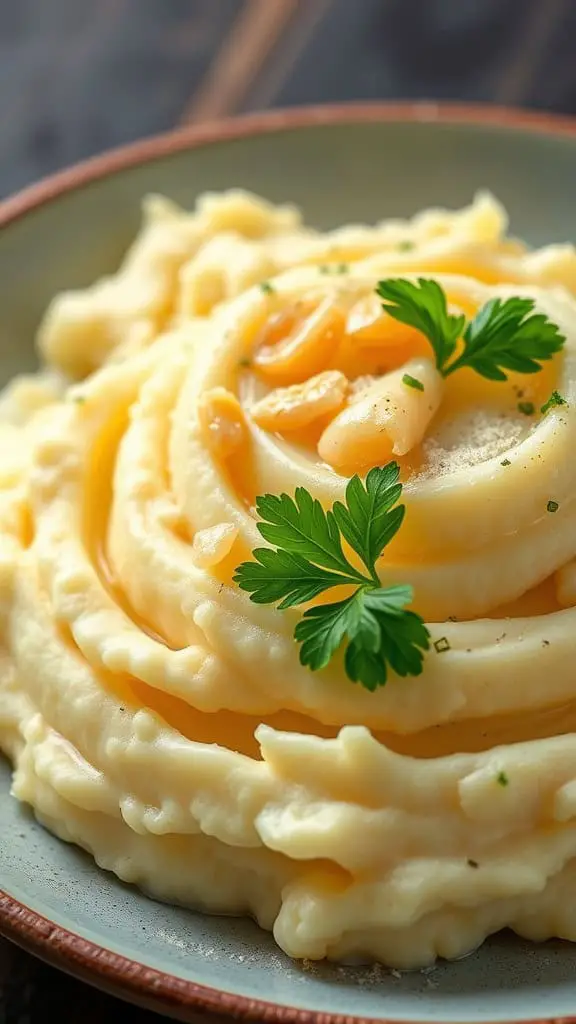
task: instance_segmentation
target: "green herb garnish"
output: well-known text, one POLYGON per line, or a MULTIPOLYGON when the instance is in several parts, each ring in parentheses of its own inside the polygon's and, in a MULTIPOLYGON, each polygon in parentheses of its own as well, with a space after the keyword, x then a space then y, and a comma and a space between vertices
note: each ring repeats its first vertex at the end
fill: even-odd
POLYGON ((407 386, 420 391, 424 392, 424 386, 422 382, 416 378, 406 373, 402 378, 402 382, 407 386))
POLYGON ((405 252, 412 251, 415 247, 415 242, 408 240, 403 240, 398 243, 397 246, 398 251, 405 252))
POLYGON ((535 412, 535 408, 534 403, 527 401, 525 402, 519 402, 517 406, 519 412, 527 416, 532 416, 535 412))
POLYGON ((349 272, 349 264, 342 262, 337 264, 323 264, 318 266, 319 273, 326 275, 334 274, 335 275, 342 275, 349 272))
POLYGON ((547 504, 547 511, 550 513, 554 513, 558 510, 559 506, 558 502, 553 500, 549 500, 547 504))
POLYGON ((560 394, 557 390, 554 390, 546 402, 541 407, 540 412, 544 415, 551 409, 555 407, 566 405, 568 404, 566 400, 560 394))
POLYGON ((496 781, 500 786, 505 787, 509 785, 509 778, 505 771, 500 771, 496 777, 496 781))
POLYGON ((542 362, 548 360, 563 347, 565 339, 557 327, 543 314, 533 312, 536 302, 528 298, 492 299, 482 306, 474 318, 467 322, 465 314, 455 315, 448 313, 446 294, 436 280, 421 278, 414 282, 402 278, 379 281, 376 291, 383 300, 383 307, 390 316, 422 332, 429 340, 434 350, 438 370, 445 377, 462 368, 469 367, 487 379, 501 381, 508 379, 505 370, 520 373, 534 373, 540 371, 542 362), (459 338, 465 343, 462 352, 454 358, 459 338))
POLYGON ((446 637, 442 637, 434 642, 434 647, 437 653, 443 653, 451 649, 449 641, 446 637))
POLYGON ((507 458, 505 458, 501 463, 501 464, 503 467, 507 467, 511 465, 511 461, 507 458))
POLYGON ((275 293, 275 290, 272 284, 268 281, 264 281, 260 283, 260 288, 263 293, 267 295, 271 295, 275 293))
POLYGON ((295 496, 266 494, 257 498, 256 509, 261 520, 257 525, 261 535, 273 547, 257 548, 252 553, 254 559, 237 566, 234 582, 258 604, 277 604, 281 610, 309 602, 331 588, 344 585, 354 587, 354 592, 339 602, 309 607, 295 627, 294 637, 300 644, 300 663, 315 671, 326 667, 344 639, 347 641, 344 663, 348 677, 372 692, 387 682, 389 667, 399 676, 418 675, 422 672, 423 651, 429 648, 429 633, 422 619, 407 608, 413 598, 412 587, 405 585, 381 587, 375 563, 399 529, 404 517, 405 507, 397 504, 402 492, 398 465, 393 462, 382 468, 372 468, 364 482, 357 476, 352 477, 346 488, 346 503, 336 502, 328 512, 303 488, 296 489, 295 496), (363 563, 363 570, 351 564, 343 550, 344 539, 363 563))

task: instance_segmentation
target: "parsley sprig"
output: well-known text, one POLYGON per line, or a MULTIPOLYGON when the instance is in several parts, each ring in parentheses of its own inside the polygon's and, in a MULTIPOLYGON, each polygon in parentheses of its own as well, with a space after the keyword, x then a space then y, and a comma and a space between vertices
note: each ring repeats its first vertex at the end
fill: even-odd
POLYGON ((438 370, 445 377, 464 367, 469 367, 489 380, 502 381, 507 379, 506 370, 529 375, 541 370, 541 363, 552 358, 564 345, 565 339, 556 325, 543 314, 534 312, 535 302, 531 298, 515 297, 504 300, 495 297, 483 305, 472 320, 467 321, 464 314, 456 315, 448 313, 446 293, 434 279, 418 278, 417 282, 404 279, 389 279, 378 282, 376 291, 383 300, 383 307, 391 317, 422 332, 429 340, 434 351, 438 370), (454 358, 459 338, 463 339, 463 350, 454 358))
POLYGON ((297 488, 295 496, 266 494, 257 499, 258 531, 271 546, 252 551, 254 561, 243 562, 236 570, 234 582, 258 604, 277 603, 280 610, 308 603, 329 589, 339 586, 354 586, 355 590, 341 601, 309 607, 296 626, 294 636, 300 644, 300 662, 315 671, 324 668, 346 638, 344 662, 348 677, 372 692, 387 682, 389 667, 399 676, 418 675, 422 670, 423 652, 429 648, 429 633, 421 617, 407 609, 413 598, 412 587, 405 585, 381 587, 375 564, 402 524, 406 508, 397 504, 402 492, 398 465, 393 462, 382 468, 372 468, 364 482, 356 475, 347 484, 345 503, 337 502, 328 511, 303 488, 297 488), (363 569, 351 563, 344 550, 343 541, 357 554, 363 569))

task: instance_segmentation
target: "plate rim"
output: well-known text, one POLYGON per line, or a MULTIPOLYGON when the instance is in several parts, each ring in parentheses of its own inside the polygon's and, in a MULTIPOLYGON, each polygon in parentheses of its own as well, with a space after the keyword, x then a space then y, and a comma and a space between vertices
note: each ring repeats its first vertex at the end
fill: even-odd
MULTIPOLYGON (((224 141, 283 132, 292 129, 363 123, 456 124, 534 133, 544 137, 576 137, 576 117, 535 110, 496 105, 445 103, 433 101, 366 102, 362 101, 275 109, 192 125, 137 140, 75 164, 30 185, 0 202, 0 230, 44 205, 105 178, 176 153, 224 141)), ((0 888, 0 935, 56 967, 115 996, 186 1021, 196 1010, 233 1015, 237 1019, 283 1024, 419 1024, 423 1022, 340 1014, 329 1011, 310 1011, 237 994, 183 979, 112 951, 46 918, 0 888)), ((576 1015, 530 1018, 515 1024, 576 1024, 576 1015)))
POLYGON ((277 133, 292 129, 363 123, 449 124, 524 131, 550 138, 576 137, 576 117, 545 111, 479 103, 464 104, 423 100, 419 101, 360 101, 279 108, 184 126, 166 132, 149 135, 75 163, 22 189, 0 201, 0 229, 41 206, 93 182, 176 153, 219 142, 277 133))

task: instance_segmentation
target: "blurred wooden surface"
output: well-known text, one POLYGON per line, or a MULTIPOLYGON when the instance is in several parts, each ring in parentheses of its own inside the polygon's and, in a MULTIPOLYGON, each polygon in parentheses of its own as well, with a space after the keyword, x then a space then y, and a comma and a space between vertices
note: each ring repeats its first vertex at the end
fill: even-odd
MULTIPOLYGON (((576 114, 576 62, 573 57, 576 28, 575 0, 91 0, 0 0, 0 197, 60 168, 113 146, 184 123, 255 109, 343 100, 413 98, 505 103, 576 114)), ((110 1014, 121 1013, 125 1024, 145 1024, 157 1017, 123 1005, 55 971, 0 939, 0 1024, 39 1024, 52 1017, 62 1024, 99 1024, 110 1014)))

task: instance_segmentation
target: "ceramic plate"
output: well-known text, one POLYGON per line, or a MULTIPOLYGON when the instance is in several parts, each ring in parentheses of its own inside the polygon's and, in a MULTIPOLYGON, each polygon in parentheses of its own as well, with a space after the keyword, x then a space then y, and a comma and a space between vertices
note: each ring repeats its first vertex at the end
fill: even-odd
MULTIPOLYGON (((56 290, 84 285, 113 268, 138 225, 140 197, 158 190, 188 206, 203 191, 243 185, 275 201, 294 200, 317 227, 410 214, 428 205, 464 206, 478 188, 488 187, 508 206, 513 231, 535 244, 565 240, 573 222, 576 173, 576 122, 507 112, 423 106, 367 106, 266 114, 151 140, 87 163, 25 192, 0 208, 0 383, 17 370, 34 366, 33 334, 44 307, 56 290)), ((513 1021, 576 1016, 576 947, 557 943, 534 947, 505 934, 494 938, 467 960, 405 975, 377 967, 361 969, 291 963, 252 922, 202 916, 154 902, 99 870, 86 855, 48 835, 9 795, 9 769, 0 762, 0 931, 55 964, 117 994, 187 1019, 200 1007, 271 1021, 342 1024, 343 1018, 431 1022, 513 1021)))

